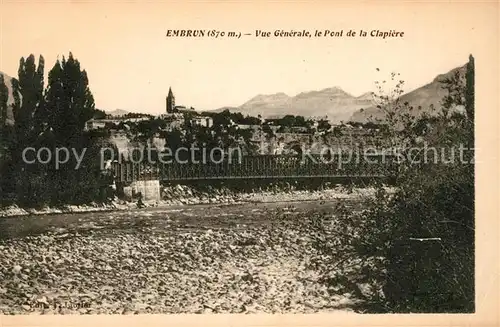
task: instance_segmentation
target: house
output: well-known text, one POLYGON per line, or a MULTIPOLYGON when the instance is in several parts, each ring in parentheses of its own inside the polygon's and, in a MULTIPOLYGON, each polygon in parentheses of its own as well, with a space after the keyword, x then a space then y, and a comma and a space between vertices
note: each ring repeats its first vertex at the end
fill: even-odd
POLYGON ((303 126, 293 126, 290 128, 290 132, 295 133, 304 133, 308 132, 308 128, 303 126))
POLYGON ((195 109, 192 107, 188 108, 185 106, 175 106, 173 110, 174 113, 195 113, 195 109))
POLYGON ((85 130, 95 130, 107 128, 106 127, 107 124, 119 124, 120 120, 114 119, 92 119, 88 121, 87 121, 85 125, 85 130))
POLYGON ((107 123, 102 120, 92 120, 94 119, 87 121, 85 125, 85 130, 94 130, 101 129, 105 128, 106 124, 107 123))
POLYGON ((259 130, 262 127, 259 125, 241 124, 237 124, 238 129, 244 130, 247 129, 259 130))
POLYGON ((196 116, 191 119, 191 123, 194 125, 201 126, 209 128, 213 126, 213 121, 212 117, 204 116, 196 116))
POLYGON ((143 117, 127 118, 123 120, 116 120, 116 123, 119 123, 121 121, 132 123, 136 123, 142 121, 146 121, 152 119, 149 117, 145 116, 143 117))

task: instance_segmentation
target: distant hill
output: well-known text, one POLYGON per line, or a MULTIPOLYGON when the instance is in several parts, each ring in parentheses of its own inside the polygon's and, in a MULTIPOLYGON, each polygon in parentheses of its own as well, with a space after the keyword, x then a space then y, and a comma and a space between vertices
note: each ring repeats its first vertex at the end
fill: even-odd
MULTIPOLYGON (((461 76, 465 76, 466 70, 466 65, 451 70, 448 73, 439 75, 430 83, 423 86, 403 95, 400 98, 401 103, 407 102, 415 108, 421 105, 421 109, 420 113, 426 113, 432 115, 437 114, 440 109, 440 104, 443 97, 447 95, 447 90, 443 89, 443 81, 452 76, 458 71, 461 76)), ((360 122, 366 122, 384 118, 384 114, 382 110, 374 106, 372 106, 363 110, 357 110, 350 119, 351 121, 360 122)))
POLYGON ((12 110, 12 105, 14 101, 13 93, 12 80, 13 78, 6 74, 2 72, 0 72, 1 75, 3 75, 4 81, 7 87, 8 91, 8 98, 7 102, 8 106, 7 113, 7 124, 12 125, 14 122, 14 118, 12 110))
POLYGON ((208 110, 204 112, 220 113, 226 110, 228 110, 232 112, 238 112, 238 107, 224 107, 216 109, 212 110, 208 110))
MULTIPOLYGON (((257 95, 238 107, 223 107, 212 112, 220 112, 226 109, 246 115, 256 116, 261 115, 265 118, 271 118, 280 117, 288 114, 299 115, 307 117, 327 115, 329 120, 335 123, 351 121, 366 122, 372 119, 383 118, 383 113, 380 109, 376 108, 372 93, 368 92, 356 97, 346 92, 339 87, 333 87, 317 91, 304 92, 292 97, 282 93, 267 95, 257 95)), ((422 106, 422 112, 429 112, 432 104, 436 113, 440 105, 440 101, 448 92, 442 88, 442 81, 453 74, 458 70, 465 75, 465 64, 464 66, 456 68, 445 74, 439 75, 430 83, 403 95, 400 100, 407 101, 415 107, 422 106)))
POLYGON ((118 117, 116 116, 122 116, 128 114, 129 112, 125 110, 121 109, 117 109, 110 111, 106 111, 106 113, 112 116, 118 117))
MULTIPOLYGON (((335 123, 351 121, 360 122, 365 122, 376 119, 383 119, 383 112, 375 106, 372 94, 368 92, 360 96, 356 97, 346 92, 339 87, 334 87, 316 91, 303 92, 293 97, 281 92, 269 95, 257 95, 238 107, 223 107, 210 112, 221 112, 227 109, 233 112, 240 112, 245 115, 256 116, 260 115, 265 118, 275 118, 290 114, 308 117, 328 116, 329 120, 335 123)), ((415 107, 421 106, 423 112, 435 114, 440 106, 440 102, 447 92, 442 86, 442 81, 451 76, 457 71, 464 75, 467 66, 463 65, 436 77, 432 82, 401 96, 401 101, 406 101, 415 107), (430 112, 431 104, 435 112, 430 112)), ((12 87, 12 77, 0 72, 3 76, 9 91, 9 105, 13 104, 12 87)), ((114 116, 122 116, 128 114, 127 110, 117 109, 112 111, 106 111, 107 114, 114 116)), ((13 124, 12 107, 8 111, 8 123, 13 124)))

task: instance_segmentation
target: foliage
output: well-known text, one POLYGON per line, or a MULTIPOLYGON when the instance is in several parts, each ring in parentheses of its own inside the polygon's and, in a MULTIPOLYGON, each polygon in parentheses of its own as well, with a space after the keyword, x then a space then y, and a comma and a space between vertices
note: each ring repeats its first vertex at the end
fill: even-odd
POLYGON ((146 141, 151 139, 160 133, 160 131, 165 129, 167 124, 164 120, 155 118, 151 118, 148 120, 143 120, 131 125, 131 131, 135 136, 135 140, 146 141))
POLYGON ((298 116, 292 115, 286 115, 282 117, 275 119, 267 119, 266 122, 270 123, 276 126, 286 127, 290 128, 291 127, 301 127, 310 128, 312 124, 311 120, 306 120, 305 117, 297 115, 298 116))
POLYGON ((372 121, 369 121, 365 123, 361 122, 350 121, 346 123, 354 127, 360 127, 366 129, 379 129, 381 124, 378 124, 372 121))
POLYGON ((275 133, 274 132, 270 126, 271 125, 266 124, 264 126, 263 124, 262 130, 266 135, 267 138, 270 139, 275 137, 275 133))
POLYGON ((131 113, 125 113, 127 114, 123 115, 123 118, 127 119, 140 118, 146 117, 149 118, 154 118, 154 116, 149 114, 139 113, 135 113, 129 112, 131 113))
MULTIPOLYGON (((469 73, 466 81, 461 81, 458 74, 443 82, 448 94, 443 100, 443 113, 433 117, 416 113, 410 105, 399 101, 404 81, 395 79, 398 75, 393 73, 391 79, 396 85, 389 94, 383 93, 381 86, 377 98, 387 123, 382 131, 400 156, 399 170, 395 192, 389 193, 381 185, 374 199, 366 199, 369 208, 359 214, 353 214, 344 207, 339 207, 335 223, 324 217, 317 217, 309 222, 309 227, 316 238, 317 247, 322 254, 312 261, 324 276, 323 282, 339 291, 353 292, 363 299, 360 309, 379 312, 474 312, 474 154, 472 149, 474 142, 474 133, 472 116, 473 94, 469 73), (447 109, 467 103, 467 116, 456 113, 451 114, 447 109), (348 278, 335 272, 347 269, 356 271, 348 278), (343 228, 333 228, 332 224, 343 226, 343 228)), ((473 57, 468 63, 468 72, 473 71, 473 57)))
MULTIPOLYGON (((0 74, 0 194, 4 193, 3 189, 4 185, 2 175, 3 177, 6 169, 5 162, 9 160, 7 150, 8 141, 7 139, 9 134, 8 127, 6 124, 7 116, 7 111, 8 91, 7 87, 5 83, 3 74, 0 74)), ((1 201, 1 195, 0 198, 1 201)))
POLYGON ((63 57, 62 61, 58 60, 50 72, 48 78, 48 85, 46 93, 46 115, 48 126, 53 132, 55 137, 62 145, 71 146, 78 144, 84 130, 85 122, 92 118, 95 110, 93 97, 88 86, 88 78, 85 70, 81 70, 79 61, 73 58, 71 52, 67 60, 63 57))
POLYGON ((79 63, 70 52, 68 59, 58 60, 48 75, 48 85, 44 90, 44 59, 40 56, 37 68, 33 54, 21 59, 17 79, 13 79, 13 102, 14 126, 2 128, 2 141, 6 143, 5 148, 6 154, 2 158, 0 185, 2 200, 13 199, 18 205, 30 207, 34 206, 88 203, 94 201, 106 201, 111 195, 108 188, 109 181, 101 174, 99 156, 99 145, 105 135, 84 131, 85 123, 95 115, 94 100, 88 84, 88 78, 85 70, 81 70, 79 63), (44 163, 36 162, 30 163, 23 160, 23 151, 29 147, 36 152, 43 147, 51 151, 52 157, 44 163), (56 149, 65 147, 71 153, 84 154, 80 168, 76 169, 77 159, 71 154, 66 162, 57 167, 55 163, 56 149))
POLYGON ((104 112, 106 111, 101 110, 96 108, 94 111, 93 119, 105 119, 109 116, 104 112))
POLYGON ((6 123, 7 115, 7 111, 8 107, 7 103, 8 99, 8 89, 5 83, 3 74, 0 74, 0 128, 3 128, 6 123))
POLYGON ((466 78, 465 101, 465 107, 467 114, 468 119, 472 122, 474 122, 475 104, 475 68, 474 59, 472 55, 469 56, 469 61, 466 68, 466 78))
POLYGON ((252 125, 260 125, 262 120, 258 117, 254 117, 249 115, 244 116, 241 112, 232 112, 228 109, 221 112, 204 112, 203 115, 207 116, 212 117, 213 121, 214 121, 214 125, 220 125, 227 126, 231 125, 231 121, 235 124, 252 125))
POLYGON ((318 122, 318 128, 317 126, 318 131, 328 131, 331 127, 331 125, 328 121, 328 120, 323 119, 318 122))

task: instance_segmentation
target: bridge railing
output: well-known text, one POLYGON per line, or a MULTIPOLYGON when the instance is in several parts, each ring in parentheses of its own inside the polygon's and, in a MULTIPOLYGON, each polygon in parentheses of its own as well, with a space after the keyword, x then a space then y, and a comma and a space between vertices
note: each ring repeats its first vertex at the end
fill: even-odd
POLYGON ((156 164, 127 162, 115 162, 113 166, 115 177, 118 181, 129 182, 140 180, 156 179, 165 180, 215 179, 250 178, 310 177, 332 177, 339 176, 354 177, 387 176, 397 172, 397 165, 391 156, 375 155, 359 159, 335 156, 328 158, 313 155, 304 157, 279 155, 260 155, 256 156, 243 156, 239 159, 230 161, 225 159, 219 162, 154 163, 156 164))

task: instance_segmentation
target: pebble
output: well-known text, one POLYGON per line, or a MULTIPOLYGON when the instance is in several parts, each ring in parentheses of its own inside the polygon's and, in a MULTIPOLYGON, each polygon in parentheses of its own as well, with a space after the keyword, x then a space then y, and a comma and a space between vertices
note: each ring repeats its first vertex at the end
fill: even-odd
MULTIPOLYGON (((11 267, 17 281, 12 278, 0 279, 0 305, 11 303, 14 308, 4 309, 0 306, 0 313, 30 311, 45 312, 45 305, 37 307, 36 303, 45 304, 53 301, 61 304, 60 313, 126 314, 147 311, 134 305, 143 302, 154 313, 177 313, 304 312, 311 312, 304 303, 319 311, 324 304, 319 284, 304 266, 313 252, 307 238, 288 224, 255 224, 241 223, 237 217, 231 227, 212 226, 204 230, 193 228, 178 234, 176 224, 169 224, 168 228, 153 229, 147 226, 131 231, 124 216, 111 222, 101 215, 96 215, 96 220, 88 228, 96 233, 75 234, 68 226, 68 237, 63 239, 48 234, 4 241, 0 241, 8 254, 0 257, 0 267, 11 267), (28 292, 39 296, 38 300, 21 305, 20 294, 28 292), (89 264, 89 259, 104 269, 98 271, 89 264), (240 240, 254 239, 244 246, 236 245, 240 240), (19 263, 30 262, 30 270, 23 269, 19 263), (26 277, 20 284, 21 271, 26 277), (123 270, 123 264, 129 265, 123 270), (103 226, 108 228, 96 229, 103 226)), ((263 214, 247 210, 242 216, 263 214)), ((277 212, 269 212, 270 220, 277 212)))

